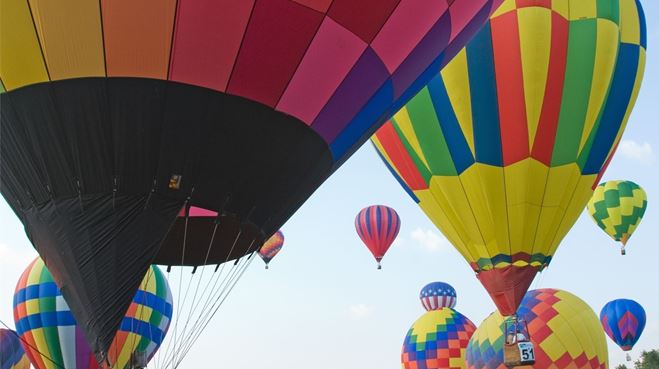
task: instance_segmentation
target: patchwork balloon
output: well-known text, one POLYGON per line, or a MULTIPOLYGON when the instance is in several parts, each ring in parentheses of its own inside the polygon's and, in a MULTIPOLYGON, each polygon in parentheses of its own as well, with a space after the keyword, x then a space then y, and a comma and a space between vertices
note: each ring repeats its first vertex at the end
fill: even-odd
POLYGON ((402 350, 401 360, 403 369, 466 369, 465 354, 469 340, 476 329, 475 325, 465 316, 450 308, 444 308, 436 310, 428 311, 412 325, 405 338, 402 350))
POLYGON ((461 49, 503 0, 143 0, 29 0, 0 0, 0 110, 2 114, 0 141, 1 193, 23 223, 28 236, 54 275, 95 353, 101 362, 149 265, 215 265, 253 253, 295 213, 315 190, 353 154, 393 112, 398 109, 461 49), (216 216, 202 217, 176 217, 182 208, 198 207, 216 216))
MULTIPOLYGON (((604 333, 594 312, 583 300, 568 292, 555 289, 539 289, 529 291, 524 298, 518 310, 518 316, 526 320, 531 340, 534 345, 536 363, 533 368, 571 369, 575 368, 586 369, 608 369, 608 350, 604 333)), ((504 364, 504 317, 498 312, 494 312, 482 322, 471 339, 467 348, 466 359, 468 369, 508 369, 504 364)), ((518 368, 532 369, 529 365, 518 368)))
POLYGON ((644 190, 634 182, 617 180, 615 181, 608 181, 597 186, 587 206, 588 212, 597 225, 612 238, 621 243, 621 254, 626 255, 625 247, 629 239, 640 223, 647 208, 647 196, 644 190))
POLYGON ((268 269, 270 261, 280 252, 283 246, 284 242, 284 238, 283 231, 279 230, 265 242, 258 252, 259 256, 262 258, 266 265, 265 268, 268 269))
POLYGON ((455 289, 447 283, 441 282, 432 282, 423 287, 420 293, 420 299, 424 308, 428 311, 441 309, 446 307, 451 308, 455 307, 457 300, 457 295, 455 289))
POLYGON ((359 236, 377 261, 378 269, 381 269, 381 261, 399 233, 400 229, 400 218, 395 210, 389 207, 382 205, 374 205, 362 209, 355 218, 355 227, 359 236))
POLYGON ((646 315, 645 311, 641 305, 635 301, 626 299, 618 299, 609 302, 604 306, 600 314, 600 320, 605 332, 623 351, 630 351, 640 338, 646 324, 646 315))
MULTIPOLYGON (((37 369, 98 369, 99 367, 92 351, 53 278, 41 259, 37 258, 28 267, 19 279, 14 296, 14 318, 18 333, 25 344, 26 352, 33 366, 37 369)), ((148 361, 154 356, 167 333, 173 312, 172 297, 166 278, 157 266, 151 266, 140 285, 113 341, 108 358, 113 365, 109 369, 130 369, 131 356, 135 353, 143 353, 148 361)))
POLYGON ((392 173, 428 216, 464 257, 503 314, 512 316, 538 272, 549 265, 560 243, 582 212, 619 142, 639 91, 645 66, 646 34, 645 21, 640 0, 584 0, 532 1, 506 0, 481 30, 453 60, 372 138, 375 146, 392 173))
POLYGON ((18 337, 16 332, 8 329, 0 328, 0 369, 30 369, 30 363, 26 355, 19 338, 18 337))

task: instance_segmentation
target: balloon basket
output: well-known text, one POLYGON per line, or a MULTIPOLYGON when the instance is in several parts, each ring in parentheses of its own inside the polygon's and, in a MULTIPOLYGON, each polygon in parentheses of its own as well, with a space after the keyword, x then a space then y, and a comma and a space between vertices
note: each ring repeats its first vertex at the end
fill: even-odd
POLYGON ((504 352, 504 364, 509 368, 520 366, 532 365, 535 364, 534 346, 530 339, 526 322, 525 320, 515 317, 511 317, 504 323, 505 342, 503 350, 504 352))
POLYGON ((626 356, 626 360, 627 362, 631 362, 632 361, 631 357, 629 353, 627 353, 626 356))
POLYGON ((266 263, 265 268, 267 271, 269 268, 269 267, 266 263))

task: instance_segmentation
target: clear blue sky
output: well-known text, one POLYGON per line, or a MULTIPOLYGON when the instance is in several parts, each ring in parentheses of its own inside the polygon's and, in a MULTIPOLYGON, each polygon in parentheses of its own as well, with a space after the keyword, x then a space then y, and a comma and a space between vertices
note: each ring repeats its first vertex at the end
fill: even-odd
MULTIPOLYGON (((254 262, 183 364, 181 369, 214 368, 242 369, 264 367, 271 369, 399 369, 401 344, 409 326, 424 312, 418 300, 419 289, 427 282, 439 280, 451 283, 458 291, 458 309, 478 325, 495 307, 463 259, 441 235, 389 174, 368 143, 327 181, 283 228, 286 238, 285 248, 266 271, 259 259, 254 262), (383 270, 376 270, 374 261, 355 233, 353 223, 355 214, 364 206, 381 203, 394 207, 403 219, 399 238, 385 258, 383 270)), ((659 132, 659 22, 659 2, 643 1, 648 22, 648 61, 645 78, 639 99, 623 139, 624 143, 603 179, 631 179, 645 188, 649 198, 648 210, 641 225, 628 244, 628 255, 621 258, 617 246, 584 213, 563 242, 549 269, 536 279, 533 286, 565 289, 582 297, 597 313, 608 300, 623 297, 635 299, 644 306, 648 315, 648 325, 634 352, 659 347, 659 281, 657 264, 659 259, 659 132)), ((24 234, 21 225, 4 201, 0 202, 0 320, 12 322, 12 296, 16 281, 29 261, 36 255, 24 234)), ((609 341, 611 368, 624 360, 624 354, 609 341)))

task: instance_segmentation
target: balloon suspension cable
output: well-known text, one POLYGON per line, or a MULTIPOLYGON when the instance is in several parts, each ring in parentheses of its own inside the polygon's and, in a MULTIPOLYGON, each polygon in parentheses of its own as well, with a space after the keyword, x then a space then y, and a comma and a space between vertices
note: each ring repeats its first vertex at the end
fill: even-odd
MULTIPOLYGON (((228 264, 243 232, 243 226, 238 232, 224 261, 212 266, 207 266, 218 230, 222 226, 221 217, 224 213, 223 209, 218 213, 208 245, 203 266, 193 266, 193 270, 199 273, 189 273, 189 281, 184 281, 182 277, 182 266, 177 286, 176 286, 178 298, 175 313, 174 334, 168 337, 166 345, 157 353, 152 362, 155 369, 177 368, 181 363, 210 322, 253 260, 253 252, 246 258, 238 258, 235 263, 228 264), (193 279, 196 279, 196 285, 191 293, 193 279), (207 274, 206 269, 216 268, 213 272, 207 274), (187 298, 192 294, 192 298, 187 298), (185 288, 185 292, 181 291, 185 288)), ((258 238, 255 237, 241 255, 250 251, 258 238)), ((186 242, 187 227, 184 227, 184 235, 183 242, 186 242)), ((255 208, 251 208, 250 215, 255 208)))
POLYGON ((38 355, 47 360, 60 369, 66 369, 65 367, 55 361, 49 356, 42 352, 37 348, 32 345, 22 338, 17 332, 12 329, 0 318, 0 323, 13 334, 14 334, 19 341, 24 345, 30 348, 30 350, 37 353, 38 355))

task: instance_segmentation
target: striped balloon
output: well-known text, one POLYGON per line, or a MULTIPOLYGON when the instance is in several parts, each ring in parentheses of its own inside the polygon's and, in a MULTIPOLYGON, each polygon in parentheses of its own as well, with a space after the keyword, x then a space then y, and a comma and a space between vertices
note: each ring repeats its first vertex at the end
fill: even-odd
POLYGON ((29 369, 30 363, 21 344, 16 332, 8 329, 4 329, 0 328, 0 369, 29 369))
POLYGON ((645 19, 639 0, 506 0, 479 32, 441 72, 372 137, 374 144, 393 174, 428 216, 470 264, 502 313, 513 314, 538 271, 549 264, 561 241, 579 217, 620 141, 640 88, 645 65, 646 45, 645 19))
POLYGON ((355 227, 360 238, 364 242, 375 258, 378 264, 378 269, 381 268, 380 262, 399 233, 400 227, 400 218, 394 209, 383 205, 374 205, 362 209, 358 214, 355 220, 355 227))
MULTIPOLYGON (((26 344, 27 354, 35 369, 97 369, 98 365, 95 358, 60 291, 42 260, 38 257, 28 267, 22 275, 17 285, 14 297, 14 318, 18 333, 26 344)), ((171 291, 165 277, 158 267, 152 265, 143 280, 123 320, 109 352, 109 358, 113 369, 128 369, 132 352, 144 352, 149 360, 154 355, 166 335, 173 312, 171 291)))
POLYGON ((610 338, 624 351, 630 351, 639 339, 645 327, 646 321, 646 315, 645 311, 641 305, 635 301, 626 299, 618 299, 609 302, 605 305, 600 314, 600 320, 605 331, 610 338))
POLYGON ((427 311, 436 310, 446 307, 451 308, 455 307, 457 300, 457 295, 455 289, 447 283, 441 282, 432 282, 423 287, 420 293, 420 297, 422 304, 427 311))
POLYGON ((258 252, 259 256, 262 258, 266 265, 265 269, 268 269, 270 261, 279 253, 283 246, 284 242, 284 237, 283 233, 280 229, 266 241, 263 245, 258 252))
POLYGON ((647 196, 644 190, 634 182, 616 180, 606 182, 599 185, 587 205, 588 211, 591 217, 601 229, 614 239, 622 244, 621 253, 625 255, 625 247, 629 239, 640 223, 647 207, 647 196))

